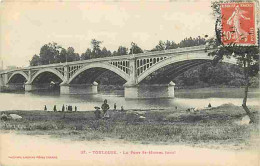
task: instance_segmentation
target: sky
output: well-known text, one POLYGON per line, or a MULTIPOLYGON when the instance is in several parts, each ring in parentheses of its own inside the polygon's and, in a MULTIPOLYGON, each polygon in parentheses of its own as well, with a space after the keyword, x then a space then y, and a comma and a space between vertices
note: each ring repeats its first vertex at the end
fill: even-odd
POLYGON ((186 37, 194 37, 207 35, 214 36, 214 20, 209 0, 163 1, 149 1, 151 2, 143 1, 105 1, 92 2, 88 1, 44 1, 40 0, 32 1, 7 1, 3 0, 0 4, 0 56, 4 62, 4 66, 11 66, 24 67, 29 66, 29 62, 34 54, 39 54, 41 46, 50 42, 56 42, 64 48, 73 47, 77 53, 82 54, 87 48, 91 48, 90 42, 93 38, 104 42, 101 44, 108 49, 114 51, 121 45, 129 48, 132 41, 145 50, 149 50, 153 48, 158 44, 159 40, 171 40, 178 42, 186 37))

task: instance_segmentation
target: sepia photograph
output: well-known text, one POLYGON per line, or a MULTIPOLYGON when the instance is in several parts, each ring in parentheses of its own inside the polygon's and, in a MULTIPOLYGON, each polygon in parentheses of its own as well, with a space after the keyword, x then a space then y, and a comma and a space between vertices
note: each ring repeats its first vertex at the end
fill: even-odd
POLYGON ((260 166, 260 139, 259 124, 260 110, 259 67, 260 9, 258 0, 157 0, 151 1, 139 0, 0 0, 0 166, 122 166, 260 166))

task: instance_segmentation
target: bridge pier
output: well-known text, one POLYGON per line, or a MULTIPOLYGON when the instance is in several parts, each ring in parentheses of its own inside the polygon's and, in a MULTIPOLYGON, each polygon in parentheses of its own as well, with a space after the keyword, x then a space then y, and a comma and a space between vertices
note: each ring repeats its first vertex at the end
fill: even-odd
POLYGON ((0 92, 1 92, 5 91, 6 87, 3 83, 2 85, 0 81, 0 92))
POLYGON ((0 92, 3 92, 5 90, 5 86, 0 85, 0 92))
POLYGON ((128 99, 140 99, 159 98, 174 98, 174 90, 175 84, 172 82, 168 83, 170 84, 162 84, 144 85, 128 85, 126 84, 124 85, 125 89, 125 98, 128 99))
POLYGON ((98 84, 96 83, 92 83, 94 84, 70 84, 60 85, 60 94, 96 94, 97 92, 97 88, 98 84))
POLYGON ((40 90, 44 90, 49 88, 49 84, 36 85, 32 84, 25 84, 25 92, 28 92, 40 90))
POLYGON ((32 91, 37 90, 37 87, 35 85, 29 84, 25 84, 25 92, 29 92, 32 91))
POLYGON ((1 75, 0 76, 0 92, 7 90, 6 89, 6 85, 8 78, 7 79, 7 74, 3 74, 1 75))

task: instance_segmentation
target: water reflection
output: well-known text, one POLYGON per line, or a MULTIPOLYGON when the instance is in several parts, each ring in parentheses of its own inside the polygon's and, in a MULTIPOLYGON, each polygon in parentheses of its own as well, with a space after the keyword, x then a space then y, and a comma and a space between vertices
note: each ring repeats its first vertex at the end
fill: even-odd
MULTIPOLYGON (((171 108, 175 108, 176 105, 178 108, 199 107, 206 107, 210 102, 213 106, 217 106, 226 103, 232 103, 236 105, 241 105, 243 96, 243 89, 226 89, 211 89, 189 90, 176 90, 175 94, 176 98, 172 99, 155 99, 143 100, 145 99, 137 100, 127 100, 123 97, 124 92, 121 90, 110 92, 101 92, 100 94, 90 95, 60 95, 58 91, 46 92, 42 92, 26 93, 22 92, 16 93, 0 93, 0 99, 1 105, 0 110, 43 110, 45 104, 47 106, 48 110, 52 110, 54 105, 57 105, 57 109, 61 110, 63 104, 68 105, 77 106, 79 111, 94 110, 94 106, 99 106, 103 103, 104 99, 107 99, 111 109, 116 102, 117 104, 117 108, 124 106, 125 109, 150 109, 171 108)), ((248 105, 259 105, 259 90, 252 90, 249 92, 249 96, 248 105)))

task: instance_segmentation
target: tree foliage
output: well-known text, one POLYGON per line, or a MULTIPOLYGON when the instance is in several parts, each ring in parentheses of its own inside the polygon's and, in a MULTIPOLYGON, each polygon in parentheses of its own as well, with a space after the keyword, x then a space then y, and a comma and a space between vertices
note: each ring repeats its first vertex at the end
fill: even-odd
POLYGON ((172 49, 187 47, 197 46, 201 45, 205 45, 206 43, 206 39, 199 36, 195 38, 189 37, 190 38, 186 38, 182 40, 178 43, 173 42, 175 41, 170 41, 168 40, 164 42, 165 41, 160 40, 159 43, 150 51, 158 51, 172 49))
POLYGON ((131 45, 130 51, 129 54, 134 54, 143 53, 143 51, 136 43, 132 42, 131 45))
POLYGON ((127 48, 123 46, 119 46, 118 51, 117 49, 117 53, 118 57, 120 55, 127 55, 128 53, 128 48, 127 48))
POLYGON ((102 43, 102 41, 99 41, 95 39, 92 39, 91 42, 92 49, 91 54, 91 58, 100 58, 101 56, 101 51, 100 47, 102 46, 100 46, 102 43))
POLYGON ((56 60, 59 54, 60 45, 59 47, 57 44, 58 43, 48 43, 50 44, 45 44, 45 45, 41 47, 40 52, 40 64, 43 65, 55 63, 56 60))
POLYGON ((67 62, 77 61, 81 59, 80 58, 79 54, 74 52, 74 48, 72 47, 68 47, 67 52, 67 62))
POLYGON ((185 47, 197 46, 201 45, 205 45, 206 43, 206 39, 199 36, 196 38, 191 38, 193 37, 187 38, 186 38, 183 40, 178 44, 180 48, 185 47))
POLYGON ((61 63, 75 61, 80 60, 80 58, 79 54, 74 52, 74 48, 73 47, 69 47, 67 50, 63 48, 56 43, 48 43, 41 47, 39 55, 34 55, 31 60, 30 63, 31 66, 44 65, 56 63, 61 63))
POLYGON ((39 56, 35 54, 32 58, 32 60, 30 62, 30 66, 36 66, 40 65, 40 57, 39 56))
POLYGON ((91 58, 91 49, 88 48, 85 52, 81 54, 81 58, 79 59, 83 60, 87 60, 91 58))
POLYGON ((66 62, 67 58, 67 53, 66 49, 62 48, 59 55, 59 59, 58 57, 56 61, 58 63, 59 62, 63 63, 66 62))
POLYGON ((110 50, 107 50, 106 46, 105 48, 104 46, 101 50, 101 44, 104 42, 100 41, 96 40, 97 39, 92 39, 91 41, 91 45, 92 49, 88 48, 87 49, 84 54, 83 52, 81 55, 81 59, 80 57, 81 60, 85 60, 97 58, 107 57, 112 56, 112 54, 110 50))
MULTIPOLYGON (((243 103, 242 105, 244 109, 250 118, 251 122, 254 122, 254 118, 247 107, 247 101, 248 89, 250 85, 250 83, 249 78, 258 74, 259 68, 259 47, 257 46, 240 46, 235 43, 231 43, 228 45, 224 45, 221 40, 223 35, 222 32, 222 27, 221 20, 222 16, 220 10, 220 6, 219 2, 212 2, 212 4, 213 14, 216 19, 215 28, 216 36, 209 41, 208 48, 215 48, 215 50, 210 52, 209 54, 210 56, 214 56, 214 63, 212 64, 216 64, 220 61, 225 57, 229 58, 233 57, 237 59, 238 65, 242 67, 244 71, 245 89, 245 93, 243 103)), ((259 28, 258 31, 259 33, 259 28)))
POLYGON ((100 57, 110 57, 112 55, 111 51, 106 49, 106 47, 103 47, 103 48, 100 53, 100 57))

